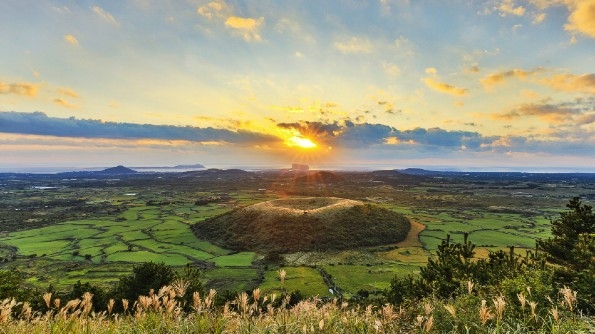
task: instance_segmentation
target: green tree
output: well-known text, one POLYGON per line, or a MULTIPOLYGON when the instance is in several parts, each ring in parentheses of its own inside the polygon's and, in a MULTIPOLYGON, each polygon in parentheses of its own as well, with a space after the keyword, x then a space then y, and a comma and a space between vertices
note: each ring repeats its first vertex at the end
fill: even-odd
POLYGON ((152 288, 155 292, 165 285, 170 285, 175 278, 175 274, 171 267, 162 263, 147 262, 133 266, 133 272, 131 275, 120 278, 115 287, 113 295, 118 299, 125 298, 132 302, 137 299, 140 295, 148 295, 152 288))
POLYGON ((543 261, 532 252, 527 252, 525 257, 515 254, 513 246, 508 252, 500 250, 496 252, 490 252, 487 259, 475 259, 475 245, 467 239, 469 235, 465 234, 463 242, 452 243, 448 234, 439 246, 435 256, 429 257, 427 266, 421 268, 419 277, 410 276, 403 279, 394 278, 389 289, 385 292, 385 296, 392 304, 400 304, 407 300, 413 300, 431 296, 446 299, 455 297, 466 289, 466 285, 469 280, 476 283, 478 287, 482 286, 486 287, 498 285, 504 279, 522 275, 529 269, 543 269, 543 261))
POLYGON ((554 281, 558 288, 564 286, 569 286, 574 290, 579 292, 579 307, 585 310, 595 311, 595 215, 592 211, 592 207, 581 203, 580 198, 575 197, 566 205, 570 210, 560 213, 560 217, 552 222, 551 232, 553 236, 545 240, 540 240, 537 245, 546 255, 547 261, 554 265, 554 281))
POLYGON ((0 300, 8 298, 17 298, 20 296, 20 292, 21 284, 23 280, 22 274, 15 269, 10 270, 0 270, 0 300))

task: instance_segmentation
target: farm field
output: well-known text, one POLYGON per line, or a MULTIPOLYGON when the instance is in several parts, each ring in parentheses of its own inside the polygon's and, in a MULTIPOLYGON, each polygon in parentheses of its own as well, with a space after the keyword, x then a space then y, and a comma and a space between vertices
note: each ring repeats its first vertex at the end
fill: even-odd
POLYGON ((206 285, 220 290, 240 291, 258 287, 267 292, 298 291, 305 295, 331 296, 330 288, 349 298, 365 291, 373 295, 388 287, 392 278, 416 274, 447 235, 460 242, 466 232, 477 247, 477 256, 487 256, 487 252, 514 246, 519 253, 535 246, 536 239, 549 237, 549 222, 572 196, 595 198, 594 175, 559 175, 557 179, 550 175, 475 175, 416 175, 392 171, 366 172, 332 172, 343 180, 323 183, 321 178, 305 178, 312 181, 297 181, 298 176, 286 171, 245 172, 241 171, 209 170, 201 172, 102 177, 18 174, 0 174, 0 263, 1 268, 15 268, 24 273, 31 285, 43 289, 51 284, 58 289, 66 289, 78 281, 109 286, 131 271, 132 265, 148 261, 162 262, 177 269, 188 265, 201 268, 206 285), (412 223, 412 229, 405 240, 398 243, 336 251, 321 251, 280 254, 278 259, 272 260, 265 254, 249 250, 233 251, 193 233, 192 225, 238 208, 265 201, 301 197, 337 197, 369 203, 405 215, 412 223), (282 283, 279 278, 279 270, 286 270, 286 279, 282 283))

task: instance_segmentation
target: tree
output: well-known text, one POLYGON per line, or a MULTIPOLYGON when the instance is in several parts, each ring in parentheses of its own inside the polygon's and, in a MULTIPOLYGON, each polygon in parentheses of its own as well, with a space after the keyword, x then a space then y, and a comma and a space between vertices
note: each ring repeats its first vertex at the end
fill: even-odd
POLYGON ((175 274, 171 267, 162 263, 145 262, 139 265, 135 265, 133 268, 133 272, 131 275, 120 278, 115 287, 114 295, 118 298, 124 298, 134 302, 140 295, 148 295, 151 289, 157 291, 162 287, 171 284, 175 277, 175 274))
POLYGON ((595 215, 592 211, 592 207, 581 203, 580 197, 573 197, 566 206, 571 210, 560 213, 560 217, 552 222, 551 230, 553 237, 548 239, 539 241, 538 246, 546 255, 547 260, 554 265, 554 279, 557 287, 570 286, 573 290, 578 291, 579 307, 585 310, 595 311, 595 215))
POLYGON ((21 284, 23 280, 22 274, 15 269, 10 270, 0 270, 0 300, 8 298, 17 298, 20 296, 20 292, 21 284))
POLYGON ((466 290, 465 285, 470 281, 486 287, 498 285, 504 279, 522 275, 530 269, 543 269, 543 263, 540 258, 530 251, 526 256, 516 255, 512 246, 508 252, 501 250, 494 252, 490 252, 487 259, 474 259, 475 245, 468 238, 466 233, 462 242, 452 243, 449 235, 439 245, 435 256, 428 258, 428 264, 420 269, 419 277, 410 276, 404 279, 394 278, 389 289, 385 292, 385 296, 392 304, 400 304, 405 301, 423 298, 431 295, 444 299, 452 298, 466 290))

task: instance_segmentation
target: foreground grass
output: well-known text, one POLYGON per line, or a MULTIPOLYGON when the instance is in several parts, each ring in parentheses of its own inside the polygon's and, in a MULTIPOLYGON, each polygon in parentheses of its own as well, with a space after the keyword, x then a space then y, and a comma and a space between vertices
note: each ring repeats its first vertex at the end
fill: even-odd
POLYGON ((178 281, 134 302, 109 300, 108 312, 92 313, 92 295, 87 293, 80 299, 63 302, 47 293, 43 296, 47 308, 46 312, 33 312, 28 304, 9 299, 0 302, 0 333, 333 333, 595 333, 594 321, 575 312, 576 294, 568 289, 561 290, 559 301, 550 300, 550 305, 539 305, 531 300, 530 294, 519 294, 517 300, 506 300, 500 295, 483 299, 471 293, 448 302, 430 299, 396 309, 393 305, 371 306, 354 306, 335 300, 325 301, 315 298, 309 299, 290 306, 290 297, 279 298, 274 295, 262 296, 258 288, 250 295, 242 293, 233 301, 220 308, 213 305, 216 293, 213 289, 205 297, 195 293, 187 304, 184 298, 186 283, 178 281), (123 311, 118 313, 111 311, 121 306, 123 311))

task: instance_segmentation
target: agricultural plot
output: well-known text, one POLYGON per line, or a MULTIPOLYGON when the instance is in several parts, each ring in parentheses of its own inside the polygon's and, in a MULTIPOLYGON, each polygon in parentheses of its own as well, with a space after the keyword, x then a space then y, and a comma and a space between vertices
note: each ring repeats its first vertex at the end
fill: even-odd
POLYGON ((415 274, 419 273, 419 266, 412 264, 397 264, 391 263, 387 264, 370 266, 354 265, 345 265, 323 266, 324 270, 330 275, 335 285, 341 289, 344 295, 349 296, 355 295, 358 291, 363 290, 370 292, 378 292, 389 287, 391 281, 395 276, 400 277, 404 277, 410 274, 415 274))
POLYGON ((42 289, 50 284, 63 289, 78 281, 109 285, 130 272, 132 265, 148 261, 161 262, 179 268, 189 263, 202 268, 206 285, 220 290, 240 291, 256 288, 276 292, 299 290, 302 294, 330 297, 329 287, 318 268, 323 270, 346 296, 353 296, 361 290, 372 292, 387 288, 393 277, 417 273, 447 234, 454 242, 462 240, 465 232, 476 246, 476 257, 486 257, 488 252, 515 246, 518 254, 533 248, 537 239, 549 237, 550 220, 558 215, 570 197, 592 192, 592 181, 561 177, 560 181, 534 179, 530 184, 525 175, 505 182, 498 177, 477 179, 469 178, 410 176, 386 171, 381 173, 346 173, 341 182, 297 181, 292 174, 277 172, 242 173, 238 176, 215 172, 212 176, 176 173, 143 176, 137 179, 83 179, 43 176, 0 182, 0 257, 4 268, 15 267, 26 274, 28 282, 42 289), (283 285, 278 277, 278 263, 266 263, 268 254, 245 250, 232 251, 191 232, 192 225, 242 207, 275 199, 323 196, 343 198, 374 205, 405 215, 412 221, 410 233, 400 243, 369 247, 356 247, 339 251, 319 251, 280 254, 287 276, 283 285), (200 205, 195 202, 201 198, 222 199, 200 205), (32 186, 56 186, 51 190, 41 190, 32 186))
POLYGON ((329 288, 325 283, 317 269, 305 266, 300 266, 296 267, 285 267, 273 270, 265 271, 264 280, 260 287, 264 291, 268 293, 275 293, 279 295, 285 292, 292 292, 298 290, 303 294, 307 296, 330 297, 333 295, 329 292, 329 288), (279 276, 279 270, 284 270, 286 273, 285 279, 282 283, 279 276))
POLYGON ((208 287, 216 289, 218 291, 241 291, 254 289, 259 283, 261 279, 258 268, 248 267, 250 268, 242 267, 227 268, 225 267, 217 267, 213 269, 206 271, 204 277, 206 279, 208 287))

